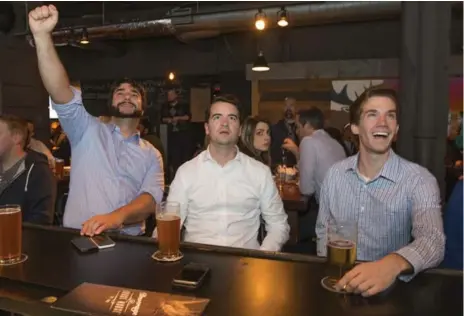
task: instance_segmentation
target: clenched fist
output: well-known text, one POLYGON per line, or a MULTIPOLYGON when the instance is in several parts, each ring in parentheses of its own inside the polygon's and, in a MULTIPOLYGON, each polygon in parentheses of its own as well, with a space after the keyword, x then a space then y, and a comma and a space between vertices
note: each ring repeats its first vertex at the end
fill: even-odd
POLYGON ((31 31, 34 36, 50 34, 56 25, 58 21, 58 17, 59 15, 56 7, 52 5, 47 5, 49 6, 44 6, 38 7, 33 10, 29 12, 29 26, 31 31))

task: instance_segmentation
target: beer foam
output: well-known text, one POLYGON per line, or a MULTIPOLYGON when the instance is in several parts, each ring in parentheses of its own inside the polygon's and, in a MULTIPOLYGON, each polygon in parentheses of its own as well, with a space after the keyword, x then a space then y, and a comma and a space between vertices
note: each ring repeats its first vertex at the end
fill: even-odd
POLYGON ((156 216, 156 220, 165 221, 172 221, 180 219, 180 217, 176 215, 170 214, 166 214, 164 215, 160 215, 162 216, 158 215, 156 216))
POLYGON ((22 211, 21 210, 20 208, 3 208, 5 209, 0 209, 0 215, 7 215, 14 214, 22 211))
POLYGON ((355 243, 351 241, 347 240, 332 240, 334 241, 329 241, 328 245, 334 248, 345 249, 350 249, 354 247, 355 247, 355 243))

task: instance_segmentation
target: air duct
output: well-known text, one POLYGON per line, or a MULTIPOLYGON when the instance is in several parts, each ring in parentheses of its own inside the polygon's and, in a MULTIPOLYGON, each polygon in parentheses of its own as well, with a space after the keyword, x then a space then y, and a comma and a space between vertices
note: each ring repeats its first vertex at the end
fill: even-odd
MULTIPOLYGON (((177 15, 174 11, 163 19, 155 20, 89 27, 87 29, 90 40, 105 38, 106 39, 146 37, 156 37, 173 35, 181 37, 200 38, 215 36, 222 33, 250 30, 254 29, 254 19, 257 9, 240 10, 223 12, 186 14, 185 11, 177 15)), ((292 26, 303 26, 346 22, 379 20, 399 17, 401 10, 401 2, 358 1, 354 2, 321 2, 290 4, 285 7, 292 20, 292 26)), ((262 12, 266 14, 269 20, 269 27, 277 27, 277 12, 281 10, 281 3, 270 7, 262 8, 262 12)), ((53 38, 57 45, 64 44, 73 33, 72 29, 64 29, 53 32, 53 38)))

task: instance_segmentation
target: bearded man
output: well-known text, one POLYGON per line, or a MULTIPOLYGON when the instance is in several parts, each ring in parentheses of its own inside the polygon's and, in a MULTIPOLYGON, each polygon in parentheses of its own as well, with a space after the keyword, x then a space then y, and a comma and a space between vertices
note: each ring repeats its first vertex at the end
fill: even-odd
POLYGON ((110 89, 109 108, 111 118, 107 124, 90 115, 84 108, 81 93, 70 85, 69 79, 55 49, 51 34, 58 21, 58 10, 52 5, 36 7, 29 14, 29 23, 34 39, 37 52, 39 69, 43 83, 51 97, 54 109, 57 113, 61 124, 71 144, 72 160, 70 191, 64 215, 64 226, 82 230, 80 234, 93 236, 107 230, 116 230, 122 233, 132 235, 140 235, 144 233, 144 221, 154 210, 156 204, 162 201, 164 183, 162 156, 151 144, 140 138, 137 127, 145 105, 145 92, 142 86, 130 79, 125 79, 115 82, 110 89))

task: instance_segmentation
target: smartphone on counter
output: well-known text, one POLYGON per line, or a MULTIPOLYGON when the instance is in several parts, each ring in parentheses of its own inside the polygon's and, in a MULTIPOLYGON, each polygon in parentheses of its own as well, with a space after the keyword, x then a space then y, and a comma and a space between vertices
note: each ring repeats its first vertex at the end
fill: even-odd
POLYGON ((110 248, 115 246, 115 242, 112 239, 105 235, 97 235, 89 238, 95 243, 95 244, 99 249, 103 249, 110 248))
POLYGON ((201 264, 195 263, 190 263, 185 265, 179 273, 174 277, 173 281, 173 285, 177 287, 182 287, 191 289, 195 289, 200 287, 203 283, 210 270, 207 266, 201 264))
POLYGON ((80 252, 85 253, 94 252, 100 249, 110 248, 115 246, 115 242, 110 238, 104 235, 98 235, 93 237, 83 236, 74 238, 71 242, 80 252))

